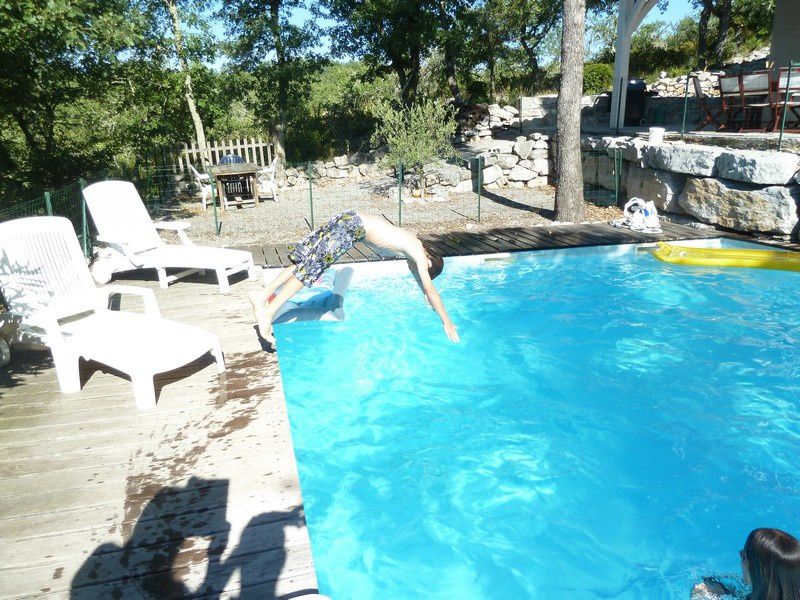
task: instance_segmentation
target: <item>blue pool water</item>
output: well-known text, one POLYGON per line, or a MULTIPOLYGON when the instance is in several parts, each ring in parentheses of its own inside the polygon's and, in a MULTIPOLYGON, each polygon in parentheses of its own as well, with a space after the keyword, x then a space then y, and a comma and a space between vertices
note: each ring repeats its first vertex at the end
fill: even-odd
POLYGON ((687 598, 692 585, 703 574, 739 571, 738 552, 751 528, 770 525, 799 534, 800 457, 800 274, 770 271, 699 269, 664 265, 645 253, 618 255, 578 250, 537 252, 474 265, 448 263, 437 284, 463 340, 451 345, 408 275, 361 281, 348 293, 346 322, 278 325, 279 356, 320 590, 336 599, 397 598, 687 598))

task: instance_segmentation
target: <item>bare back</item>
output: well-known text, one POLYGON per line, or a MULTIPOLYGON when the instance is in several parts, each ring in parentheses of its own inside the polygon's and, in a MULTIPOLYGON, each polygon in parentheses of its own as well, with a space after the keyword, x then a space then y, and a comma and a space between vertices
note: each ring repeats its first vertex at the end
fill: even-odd
POLYGON ((365 242, 373 246, 401 253, 406 257, 424 265, 426 261, 423 246, 415 235, 391 224, 383 218, 359 214, 366 232, 365 242))

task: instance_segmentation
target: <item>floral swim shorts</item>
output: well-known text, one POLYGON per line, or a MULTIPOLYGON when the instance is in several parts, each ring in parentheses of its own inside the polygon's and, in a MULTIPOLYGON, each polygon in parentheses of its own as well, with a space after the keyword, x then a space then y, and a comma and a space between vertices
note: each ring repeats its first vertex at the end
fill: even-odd
POLYGON ((288 259, 296 266, 293 273, 305 286, 309 287, 348 250, 353 247, 355 243, 364 239, 366 234, 362 221, 355 211, 346 211, 335 216, 326 224, 311 233, 298 243, 289 247, 288 259))

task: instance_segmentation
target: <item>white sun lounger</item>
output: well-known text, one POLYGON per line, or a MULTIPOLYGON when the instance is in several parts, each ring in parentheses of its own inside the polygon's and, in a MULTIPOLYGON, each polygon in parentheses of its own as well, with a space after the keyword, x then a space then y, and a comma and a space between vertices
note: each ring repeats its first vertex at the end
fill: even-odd
POLYGON ((229 276, 246 270, 251 279, 257 276, 251 253, 241 250, 194 246, 185 233, 190 224, 183 222, 165 222, 153 223, 134 185, 126 181, 102 181, 87 187, 82 191, 98 233, 97 240, 107 248, 110 252, 98 259, 93 267, 93 274, 99 283, 107 283, 114 273, 137 269, 156 269, 161 288, 166 289, 170 283, 199 271, 214 270, 217 275, 220 293, 229 291, 229 276), (167 245, 159 235, 157 229, 176 231, 182 243, 177 245, 167 245), (169 268, 183 270, 174 274, 166 274, 169 268))
POLYGON ((146 409, 155 407, 154 375, 180 367, 210 352, 215 359, 220 372, 226 370, 217 336, 205 330, 162 318, 153 291, 146 288, 116 285, 96 289, 70 220, 60 217, 32 217, 0 223, 0 290, 13 317, 19 320, 21 330, 35 334, 51 350, 61 391, 68 394, 80 391, 79 359, 94 360, 129 375, 132 381, 136 407, 146 409), (134 294, 142 297, 145 314, 113 310, 108 309, 109 297, 117 294, 134 294))

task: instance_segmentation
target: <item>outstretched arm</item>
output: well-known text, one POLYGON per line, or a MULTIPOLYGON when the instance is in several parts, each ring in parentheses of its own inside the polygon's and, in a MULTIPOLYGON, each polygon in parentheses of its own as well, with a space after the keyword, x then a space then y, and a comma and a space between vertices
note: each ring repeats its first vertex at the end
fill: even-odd
POLYGON ((441 320, 445 333, 452 342, 458 343, 460 339, 455 326, 451 321, 438 292, 430 278, 428 271, 427 258, 420 244, 419 256, 416 255, 411 258, 414 264, 411 270, 418 285, 425 296, 428 303, 437 314, 441 320))

